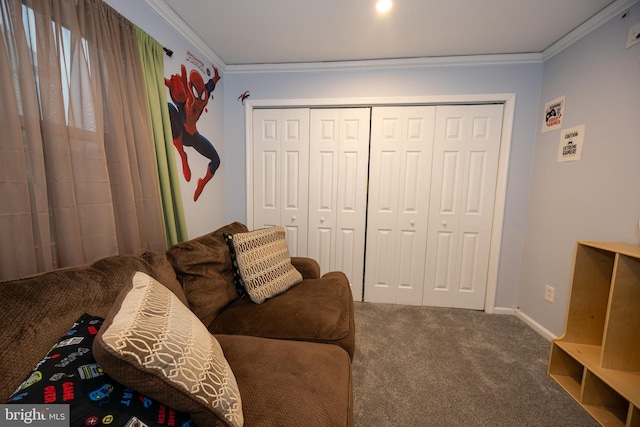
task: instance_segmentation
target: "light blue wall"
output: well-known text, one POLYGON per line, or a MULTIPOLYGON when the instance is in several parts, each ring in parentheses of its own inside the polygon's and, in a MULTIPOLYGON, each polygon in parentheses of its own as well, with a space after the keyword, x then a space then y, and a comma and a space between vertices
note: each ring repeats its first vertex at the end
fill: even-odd
POLYGON ((616 17, 559 54, 545 62, 539 113, 547 102, 561 96, 567 96, 563 129, 585 124, 585 138, 581 161, 556 163, 560 131, 541 133, 541 122, 535 127, 537 132, 522 265, 518 302, 522 311, 556 335, 562 334, 565 322, 576 240, 619 241, 639 244, 640 188, 640 44, 625 49, 628 28, 640 21, 640 4, 636 4, 625 19, 616 17), (555 287, 555 304, 548 303, 543 300, 545 283, 555 287))
POLYGON ((542 74, 542 64, 522 64, 516 65, 465 67, 435 67, 414 69, 282 73, 241 74, 227 73, 225 80, 225 120, 227 175, 227 219, 246 222, 245 110, 237 99, 238 95, 249 89, 251 100, 305 99, 328 98, 366 98, 516 93, 516 102, 506 206, 496 302, 497 307, 516 307, 521 258, 534 142, 537 125, 537 114, 542 74))

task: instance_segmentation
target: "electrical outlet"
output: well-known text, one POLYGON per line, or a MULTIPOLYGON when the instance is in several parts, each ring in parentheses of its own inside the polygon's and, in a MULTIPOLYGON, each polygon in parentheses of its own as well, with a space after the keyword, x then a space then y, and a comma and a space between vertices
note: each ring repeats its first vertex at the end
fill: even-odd
POLYGON ((545 292, 544 299, 552 304, 554 301, 555 288, 548 285, 546 285, 545 288, 545 292))
POLYGON ((628 48, 638 43, 640 43, 640 22, 632 26, 629 30, 628 37, 626 47, 628 48))

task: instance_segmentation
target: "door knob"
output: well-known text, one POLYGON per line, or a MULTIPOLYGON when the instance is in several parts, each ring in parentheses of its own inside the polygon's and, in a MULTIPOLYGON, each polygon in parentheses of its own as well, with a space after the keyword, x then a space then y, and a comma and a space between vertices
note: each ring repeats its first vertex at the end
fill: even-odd
POLYGON ((291 219, 293 220, 291 221, 295 221, 296 220, 296 216, 294 214, 291 219))
POLYGON ((410 220, 410 225, 413 225, 411 226, 415 225, 415 220, 411 219, 413 220, 410 220))
POLYGON ((320 220, 321 223, 324 223, 325 219, 324 217, 321 217, 320 220))
POLYGON ((447 222, 446 221, 442 221, 442 225, 443 227, 447 227, 447 222))

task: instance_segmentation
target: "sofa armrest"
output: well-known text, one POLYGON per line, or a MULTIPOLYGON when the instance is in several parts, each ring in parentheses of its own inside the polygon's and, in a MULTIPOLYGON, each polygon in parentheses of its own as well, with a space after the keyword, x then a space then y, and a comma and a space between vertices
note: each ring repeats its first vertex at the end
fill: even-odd
POLYGON ((291 262, 294 267, 302 274, 303 279, 315 279, 320 278, 320 269, 319 265, 317 261, 311 258, 303 257, 291 257, 291 262))

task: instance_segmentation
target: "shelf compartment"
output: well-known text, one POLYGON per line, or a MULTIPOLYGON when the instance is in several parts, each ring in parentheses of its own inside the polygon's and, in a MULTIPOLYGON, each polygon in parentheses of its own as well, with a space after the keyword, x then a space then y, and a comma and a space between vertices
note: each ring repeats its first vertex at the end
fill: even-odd
POLYGON ((555 342, 552 347, 548 372, 551 377, 566 391, 576 400, 580 401, 581 384, 584 373, 584 366, 571 356, 558 345, 555 342))
POLYGON ((627 427, 640 427, 640 409, 637 407, 632 405, 629 409, 629 414, 627 423, 627 427))
POLYGON ((630 403, 623 397, 589 370, 586 370, 585 373, 581 401, 586 410, 597 420, 602 424, 606 426, 626 426, 626 421, 629 414, 630 403))
POLYGON ((588 367, 592 367, 599 366, 602 346, 598 345, 591 345, 579 343, 568 342, 563 339, 558 339, 553 342, 573 358, 577 360, 581 364, 588 367))
MULTIPOLYGON (((576 360, 577 363, 585 367, 600 378, 606 379, 606 383, 615 389, 626 399, 632 403, 637 407, 640 407, 640 372, 635 371, 615 370, 601 367, 600 363, 601 347, 590 345, 571 343, 560 340, 555 340, 553 345, 561 350, 569 357, 576 360)), ((554 358, 554 353, 552 349, 550 360, 550 369, 554 358)))
POLYGON ((616 369, 640 372, 640 321, 640 292, 638 288, 640 283, 640 259, 618 254, 615 265, 609 313, 604 334, 602 360, 602 367, 616 369))
POLYGON ((602 345, 609 297, 615 260, 615 253, 596 247, 590 246, 584 242, 578 242, 576 249, 573 276, 566 328, 562 339, 572 342, 593 345, 602 345))

